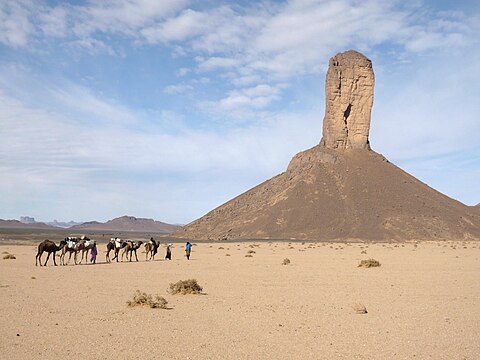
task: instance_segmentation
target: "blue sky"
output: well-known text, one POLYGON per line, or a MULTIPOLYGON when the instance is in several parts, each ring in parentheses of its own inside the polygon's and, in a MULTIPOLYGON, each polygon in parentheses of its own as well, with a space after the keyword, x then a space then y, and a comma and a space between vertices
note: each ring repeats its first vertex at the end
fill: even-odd
POLYGON ((480 7, 477 1, 436 1, 326 0, 258 1, 120 0, 63 2, 59 1, 0 0, 0 218, 10 219, 28 215, 44 221, 56 220, 103 221, 126 214, 174 223, 188 223, 222 203, 286 169, 292 155, 319 143, 325 104, 324 81, 329 58, 342 50, 357 49, 373 61, 376 83, 371 133, 372 148, 432 187, 470 206, 480 202, 480 155, 480 7))

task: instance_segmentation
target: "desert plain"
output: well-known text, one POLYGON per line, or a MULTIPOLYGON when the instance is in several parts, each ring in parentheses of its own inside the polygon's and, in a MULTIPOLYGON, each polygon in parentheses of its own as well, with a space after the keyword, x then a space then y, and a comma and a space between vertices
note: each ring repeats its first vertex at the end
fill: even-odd
POLYGON ((6 241, 4 237, 0 245, 0 303, 2 320, 0 324, 0 359, 55 359, 59 358, 108 359, 446 359, 471 360, 480 358, 480 243, 473 241, 398 242, 392 243, 348 243, 285 241, 195 242, 190 262, 184 256, 183 243, 174 243, 172 261, 163 260, 167 240, 163 239, 155 261, 146 261, 144 251, 139 252, 139 262, 105 263, 105 244, 100 242, 97 265, 52 266, 52 258, 46 267, 35 267, 37 241, 6 241), (167 309, 126 306, 137 289, 148 294, 158 294, 168 300, 167 309), (202 295, 173 295, 168 293, 169 283, 195 278, 203 288, 202 295), (381 267, 358 268, 359 261, 370 258, 380 261, 381 267), (364 305, 368 313, 358 314, 354 309, 356 304, 364 305), (7 253, 15 255, 15 259, 2 259, 7 253), (290 264, 282 264, 287 257, 290 264))

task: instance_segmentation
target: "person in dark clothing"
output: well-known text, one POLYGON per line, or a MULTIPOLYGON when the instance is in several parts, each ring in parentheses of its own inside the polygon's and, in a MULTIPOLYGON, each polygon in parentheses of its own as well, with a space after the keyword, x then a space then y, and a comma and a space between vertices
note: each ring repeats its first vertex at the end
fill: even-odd
POLYGON ((167 246, 165 260, 171 260, 171 248, 172 244, 168 244, 167 246))

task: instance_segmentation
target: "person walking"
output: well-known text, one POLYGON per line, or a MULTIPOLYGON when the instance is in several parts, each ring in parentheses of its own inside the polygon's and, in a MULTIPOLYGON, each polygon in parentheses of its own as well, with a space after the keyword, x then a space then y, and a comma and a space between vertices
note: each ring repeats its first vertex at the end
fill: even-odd
POLYGON ((188 242, 187 241, 185 249, 187 260, 189 260, 191 252, 192 244, 188 242))
POLYGON ((171 243, 167 245, 165 260, 171 260, 171 248, 172 244, 171 243))
POLYGON ((95 242, 94 245, 92 249, 91 250, 91 260, 90 258, 91 263, 95 264, 96 262, 97 250, 97 246, 95 242))

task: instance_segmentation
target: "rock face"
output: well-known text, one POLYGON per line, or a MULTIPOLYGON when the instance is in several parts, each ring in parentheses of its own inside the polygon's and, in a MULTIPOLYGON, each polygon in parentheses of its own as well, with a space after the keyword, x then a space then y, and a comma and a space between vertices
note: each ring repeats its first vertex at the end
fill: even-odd
POLYGON ((338 54, 330 59, 325 88, 326 108, 323 126, 323 136, 321 143, 324 147, 334 149, 369 149, 369 132, 374 93, 374 75, 371 61, 363 55, 355 51, 351 50, 346 52, 338 54))
POLYGON ((324 120, 323 137, 320 144, 295 156, 285 172, 255 187, 222 205, 176 232, 173 236, 192 239, 226 240, 233 239, 289 239, 338 241, 353 240, 400 241, 404 240, 463 239, 480 239, 480 213, 472 207, 467 206, 436 191, 392 164, 382 156, 370 150, 368 138, 373 97, 374 76, 370 60, 355 51, 348 51, 337 55, 331 59, 326 82, 326 111, 324 120))

